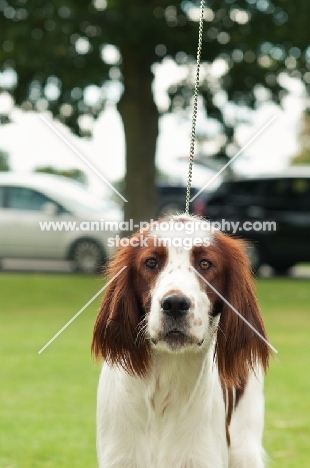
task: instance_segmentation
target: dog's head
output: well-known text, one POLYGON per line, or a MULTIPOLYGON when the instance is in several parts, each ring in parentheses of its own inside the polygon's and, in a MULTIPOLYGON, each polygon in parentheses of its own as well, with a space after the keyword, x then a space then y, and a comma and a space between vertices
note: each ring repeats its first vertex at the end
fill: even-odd
POLYGON ((92 349, 96 357, 101 356, 111 365, 120 365, 133 375, 145 376, 149 367, 152 353, 202 353, 214 346, 219 373, 223 384, 237 386, 246 380, 249 371, 259 363, 266 369, 268 364, 269 348, 259 335, 265 338, 266 334, 253 289, 251 273, 242 241, 233 239, 219 232, 212 232, 209 222, 184 215, 161 220, 131 237, 126 247, 121 248, 110 263, 108 278, 113 279, 122 268, 127 268, 113 280, 107 289, 95 325, 92 349), (254 332, 249 323, 258 333, 254 332))

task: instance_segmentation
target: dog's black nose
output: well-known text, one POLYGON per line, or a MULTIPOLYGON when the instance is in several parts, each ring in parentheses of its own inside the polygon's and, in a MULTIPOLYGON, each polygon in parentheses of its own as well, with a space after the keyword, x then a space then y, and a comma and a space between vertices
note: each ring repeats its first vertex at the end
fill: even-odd
POLYGON ((166 297, 162 300, 161 305, 162 309, 165 314, 170 316, 176 319, 187 314, 189 310, 191 305, 190 300, 186 296, 174 294, 166 297))

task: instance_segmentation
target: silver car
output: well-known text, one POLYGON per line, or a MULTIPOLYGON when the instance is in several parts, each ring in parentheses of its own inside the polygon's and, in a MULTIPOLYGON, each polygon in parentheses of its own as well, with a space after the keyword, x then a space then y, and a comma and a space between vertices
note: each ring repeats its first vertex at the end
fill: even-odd
POLYGON ((11 173, 0 173, 0 258, 57 259, 73 260, 77 270, 85 272, 95 272, 112 252, 108 245, 108 238, 118 233, 105 229, 108 220, 116 230, 118 224, 122 219, 122 212, 113 202, 104 202, 90 193, 82 184, 66 178, 45 174, 32 173, 27 174, 11 173))

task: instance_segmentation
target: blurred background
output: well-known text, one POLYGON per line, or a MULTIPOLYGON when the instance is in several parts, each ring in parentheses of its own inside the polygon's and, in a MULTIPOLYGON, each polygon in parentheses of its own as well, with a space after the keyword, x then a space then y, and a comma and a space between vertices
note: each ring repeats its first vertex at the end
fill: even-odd
MULTIPOLYGON (((151 219, 163 213, 184 211, 198 34, 199 2, 189 1, 116 1, 96 0, 77 6, 75 2, 35 2, 19 0, 14 2, 1 1, 0 104, 0 170, 26 173, 24 191, 10 195, 12 188, 2 189, 2 224, 7 226, 1 238, 0 256, 5 263, 8 256, 21 256, 23 249, 15 252, 11 244, 17 240, 24 245, 24 258, 37 249, 15 236, 22 233, 25 211, 42 210, 46 218, 46 202, 54 203, 58 215, 70 210, 46 192, 40 203, 31 201, 29 173, 49 173, 77 180, 107 205, 99 213, 107 219, 119 209, 119 216, 137 221, 151 219), (127 198, 128 204, 104 182, 103 177, 127 198), (14 198, 24 198, 28 192, 28 206, 14 198), (18 219, 13 237, 11 231, 14 217, 18 219)), ((214 1, 205 3, 201 77, 192 196, 204 187, 227 162, 254 137, 254 141, 195 200, 191 208, 194 213, 215 218, 230 214, 208 209, 214 191, 227 179, 280 174, 293 164, 310 164, 310 119, 309 114, 310 50, 307 18, 310 7, 305 1, 276 0, 214 1), (275 120, 255 139, 258 132, 275 116, 275 120)), ((249 199, 251 188, 244 197, 244 206, 230 198, 231 206, 238 204, 231 218, 253 219, 245 210, 247 205, 262 208, 259 219, 277 217, 284 210, 293 188, 287 178, 291 174, 283 174, 287 181, 287 189, 283 191, 281 203, 275 200, 271 208, 263 200, 249 199)), ((244 235, 256 245, 254 270, 265 263, 282 272, 302 261, 310 261, 310 252, 304 252, 282 262, 270 257, 270 251, 279 243, 273 239, 265 245, 262 237, 244 235)), ((280 230, 293 231, 302 223, 302 236, 309 236, 309 219, 305 213, 310 207, 309 178, 300 183, 307 200, 297 222, 294 207, 276 218, 280 230)), ((62 235, 58 249, 47 248, 47 257, 74 260, 78 239, 62 235)), ((94 265, 111 253, 98 237, 89 239, 82 252, 94 265)), ((2 184, 16 185, 21 182, 3 178, 2 184)), ((293 175, 298 178, 305 175, 303 167, 293 175)), ((38 237, 29 231, 28 237, 33 243, 38 237)), ((278 188, 268 190, 278 199, 278 188)))
MULTIPOLYGON (((85 273, 97 272, 110 254, 107 244, 107 233, 41 232, 38 226, 39 221, 148 220, 164 213, 184 211, 198 36, 199 1, 149 0, 97 0, 80 2, 66 1, 0 0, 0 270, 0 296, 3 319, 3 348, 6 364, 1 371, 8 384, 2 399, 4 445, 0 450, 0 467, 76 467, 95 466, 93 416, 98 367, 89 369, 89 344, 95 313, 84 317, 38 362, 37 351, 103 284, 85 273), (66 394, 73 381, 75 387, 73 399, 66 394), (80 412, 75 413, 74 401, 80 405, 80 412), (103 179, 117 189, 118 194, 103 179)), ((309 403, 304 394, 310 383, 305 371, 307 365, 310 291, 310 38, 309 31, 310 3, 304 0, 207 0, 205 8, 201 74, 192 196, 196 194, 276 115, 275 120, 217 177, 192 202, 190 211, 214 220, 249 221, 277 221, 277 232, 237 232, 252 242, 249 254, 254 271, 262 277, 257 282, 258 293, 273 345, 280 348, 282 365, 275 364, 267 384, 266 446, 271 457, 271 465, 283 468, 307 466, 309 458, 309 403)))

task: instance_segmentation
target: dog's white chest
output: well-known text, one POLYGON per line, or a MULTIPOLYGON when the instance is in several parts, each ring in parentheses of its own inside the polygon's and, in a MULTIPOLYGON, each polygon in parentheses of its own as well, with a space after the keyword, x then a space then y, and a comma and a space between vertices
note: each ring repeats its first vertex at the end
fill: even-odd
POLYGON ((217 468, 228 468, 228 458, 225 429, 225 413, 224 406, 219 407, 220 398, 214 399, 214 405, 206 394, 193 395, 185 389, 182 395, 177 384, 168 391, 161 387, 160 382, 155 382, 147 387, 140 382, 123 375, 122 371, 113 370, 104 365, 98 389, 97 444, 100 468, 217 468))

